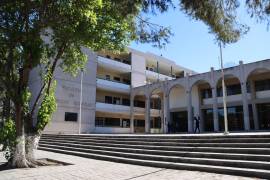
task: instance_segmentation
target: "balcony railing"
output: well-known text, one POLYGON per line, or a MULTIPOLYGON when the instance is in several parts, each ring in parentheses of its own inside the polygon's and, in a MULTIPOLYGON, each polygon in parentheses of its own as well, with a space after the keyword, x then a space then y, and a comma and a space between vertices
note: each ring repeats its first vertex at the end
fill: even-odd
POLYGON ((153 78, 153 79, 166 80, 172 80, 173 78, 174 77, 170 77, 170 76, 155 72, 155 71, 146 70, 146 77, 153 78))
POLYGON ((99 55, 101 57, 109 59, 114 61, 119 62, 126 64, 131 65, 130 61, 123 59, 117 58, 113 58, 109 56, 105 56, 99 55))
POLYGON ((99 76, 97 76, 97 79, 99 79, 112 82, 119 83, 127 85, 130 85, 130 80, 129 82, 119 81, 111 79, 107 79, 103 77, 99 76))
POLYGON ((123 62, 120 62, 115 60, 100 56, 98 56, 98 65, 111 69, 116 69, 121 72, 131 72, 131 65, 127 64, 123 62))
MULTIPOLYGON (((111 103, 98 101, 97 103, 96 101, 96 110, 98 111, 114 113, 119 113, 130 114, 130 106, 128 104, 120 103, 111 103)), ((145 108, 139 107, 134 107, 134 111, 135 115, 143 115, 145 112, 145 108)), ((156 116, 160 115, 161 111, 162 110, 152 109, 150 111, 151 115, 156 116)))
POLYGON ((110 90, 115 92, 119 92, 128 93, 130 92, 130 85, 126 84, 125 83, 116 81, 108 80, 101 78, 98 77, 97 80, 97 87, 103 89, 110 90))

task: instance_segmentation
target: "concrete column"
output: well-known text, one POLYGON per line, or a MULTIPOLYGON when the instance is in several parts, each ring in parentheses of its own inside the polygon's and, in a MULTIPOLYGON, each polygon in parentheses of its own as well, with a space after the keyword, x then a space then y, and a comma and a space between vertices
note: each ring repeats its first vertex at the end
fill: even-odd
POLYGON ((130 99, 130 133, 134 133, 134 99, 132 96, 130 99))
POLYGON ((219 131, 219 126, 218 111, 218 105, 217 90, 216 85, 214 79, 214 69, 212 66, 211 71, 211 75, 212 85, 211 90, 212 88, 212 94, 213 110, 214 131, 217 132, 219 131))
POLYGON ((164 116, 165 118, 164 111, 164 97, 160 97, 161 103, 161 111, 159 112, 161 112, 160 116, 161 120, 161 132, 164 133, 164 127, 165 129, 164 122, 164 116))
POLYGON ((248 105, 247 94, 246 81, 242 82, 241 83, 242 99, 243 103, 243 107, 244 121, 244 129, 247 131, 251 130, 250 129, 249 111, 248 105))
POLYGON ((218 100, 217 95, 217 89, 216 87, 212 87, 212 92, 213 108, 213 115, 214 127, 214 131, 217 132, 219 131, 219 126, 218 111, 218 103, 217 98, 218 100))
POLYGON ((247 94, 246 80, 245 75, 243 61, 239 61, 240 73, 241 89, 242 95, 243 107, 244 123, 244 129, 247 131, 251 130, 250 129, 249 111, 248 105, 247 94))
POLYGON ((203 101, 200 90, 198 87, 198 99, 199 103, 198 106, 200 121, 200 128, 201 132, 204 132, 205 128, 205 123, 204 118, 201 107, 203 103, 203 101))
POLYGON ((150 133, 150 107, 151 109, 150 104, 150 97, 146 97, 145 102, 145 133, 150 133))
POLYGON ((189 133, 193 133, 194 129, 193 131, 193 121, 192 106, 191 91, 189 88, 186 93, 187 93, 187 103, 188 119, 188 131, 189 133))
POLYGON ((164 109, 164 127, 163 131, 164 133, 168 133, 168 125, 170 121, 170 117, 169 102, 169 94, 165 93, 164 94, 164 107, 163 105, 164 109))
POLYGON ((259 130, 259 125, 258 114, 256 104, 255 102, 256 98, 256 93, 254 81, 250 80, 250 86, 251 100, 252 108, 253 116, 254 126, 255 130, 259 130))

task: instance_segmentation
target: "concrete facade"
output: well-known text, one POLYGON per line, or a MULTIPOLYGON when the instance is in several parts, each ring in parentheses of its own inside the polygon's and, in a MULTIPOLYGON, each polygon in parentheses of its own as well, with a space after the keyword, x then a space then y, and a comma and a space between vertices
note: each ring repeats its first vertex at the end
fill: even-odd
MULTIPOLYGON (((220 94, 221 80, 221 71, 211 68, 209 72, 198 74, 191 70, 177 65, 172 61, 160 56, 131 49, 126 52, 119 54, 115 54, 108 52, 102 52, 94 53, 85 49, 85 52, 88 56, 88 62, 84 73, 83 71, 82 95, 81 132, 84 133, 166 133, 171 132, 170 124, 177 122, 180 126, 185 127, 180 131, 193 133, 194 127, 194 116, 200 116, 200 126, 202 131, 222 131, 221 110, 222 106, 222 95, 220 94)), ((264 122, 263 127, 260 122, 260 112, 258 112, 258 105, 270 103, 270 88, 258 90, 258 84, 262 81, 270 79, 270 60, 264 60, 259 62, 244 64, 241 60, 238 66, 225 69, 225 84, 229 87, 227 94, 228 107, 234 107, 228 111, 234 111, 235 116, 230 117, 237 128, 244 131, 258 130, 262 127, 268 129, 267 120, 263 119, 264 122)), ((58 82, 56 91, 56 95, 58 107, 53 116, 52 122, 45 129, 46 133, 79 133, 79 117, 81 74, 74 78, 63 73, 59 68, 55 74, 55 78, 58 82), (74 119, 70 119, 68 113, 73 113, 73 117, 78 116, 74 119)), ((30 83, 32 92, 34 97, 40 85, 40 82, 34 70, 30 83)), ((262 86, 268 87, 268 84, 262 86)))

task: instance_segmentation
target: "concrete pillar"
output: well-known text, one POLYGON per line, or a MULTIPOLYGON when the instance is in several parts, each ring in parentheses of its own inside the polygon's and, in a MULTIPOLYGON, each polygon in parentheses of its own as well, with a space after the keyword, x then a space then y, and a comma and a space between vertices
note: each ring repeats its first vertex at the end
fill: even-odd
POLYGON ((218 103, 217 98, 218 100, 217 95, 217 90, 216 86, 211 88, 212 89, 212 93, 213 107, 213 115, 214 127, 214 131, 217 132, 219 131, 219 126, 218 111, 218 103))
POLYGON ((135 97, 131 96, 130 101, 130 133, 134 133, 134 98, 135 97))
POLYGON ((218 111, 218 105, 217 90, 216 84, 215 82, 214 69, 215 68, 211 67, 211 74, 212 88, 211 86, 212 94, 213 110, 213 117, 214 131, 217 132, 219 131, 219 126, 218 111))
POLYGON ((200 128, 201 132, 204 132, 205 128, 205 123, 204 118, 201 107, 203 103, 203 101, 200 90, 198 87, 198 102, 199 102, 198 106, 200 121, 200 128))
POLYGON ((169 95, 168 93, 164 93, 164 98, 163 96, 164 102, 164 107, 163 105, 164 109, 164 127, 163 131, 164 133, 168 133, 168 125, 170 121, 170 117, 169 102, 169 95))
POLYGON ((246 81, 242 82, 241 83, 242 99, 243 103, 243 107, 244 121, 244 129, 247 131, 251 130, 250 129, 249 111, 248 105, 247 94, 246 81))
POLYGON ((247 131, 251 130, 250 129, 249 111, 248 105, 247 94, 246 79, 245 80, 243 61, 241 61, 239 62, 240 72, 240 76, 242 97, 243 107, 244 123, 244 129, 247 131))
POLYGON ((150 133, 150 108, 151 110, 150 103, 150 97, 146 97, 145 102, 145 133, 150 133))
POLYGON ((194 125, 193 121, 192 106, 191 91, 189 88, 186 93, 187 93, 187 104, 188 120, 188 131, 189 133, 193 133, 194 129, 193 131, 193 123, 194 125))
POLYGON ((160 97, 161 103, 161 111, 159 112, 161 112, 160 116, 161 120, 161 132, 164 133, 164 127, 165 129, 164 122, 164 116, 165 118, 164 113, 164 97, 160 97))
POLYGON ((256 98, 256 94, 255 85, 253 80, 250 80, 250 88, 251 98, 252 110, 253 114, 254 128, 255 130, 259 130, 259 125, 258 114, 256 104, 255 102, 256 98))

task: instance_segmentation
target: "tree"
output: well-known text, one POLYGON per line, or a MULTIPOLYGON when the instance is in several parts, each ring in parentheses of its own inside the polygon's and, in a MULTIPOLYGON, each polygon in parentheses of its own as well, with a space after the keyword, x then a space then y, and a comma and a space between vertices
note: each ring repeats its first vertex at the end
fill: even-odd
MULTIPOLYGON (((123 1, 115 0, 30 0, 18 1, 2 0, 0 6, 0 82, 4 88, 4 99, 9 99, 10 109, 4 119, 13 119, 16 127, 16 142, 9 160, 10 164, 14 167, 35 167, 39 163, 35 160, 33 152, 42 131, 48 122, 56 107, 54 95, 55 83, 53 79, 55 68, 59 66, 66 72, 75 75, 77 71, 83 68, 87 59, 82 51, 82 47, 86 47, 94 51, 104 50, 121 51, 133 40, 144 43, 150 43, 159 48, 163 47, 169 40, 171 33, 169 28, 152 23, 141 14, 165 12, 171 7, 175 6, 172 0, 127 0, 123 1), (41 70, 42 85, 36 97, 32 97, 28 85, 30 72, 37 67, 41 70), (31 107, 29 103, 31 99, 34 103, 31 107)), ((226 43, 236 42, 246 30, 246 26, 237 23, 236 12, 239 5, 238 0, 206 0, 202 1, 190 0, 179 0, 179 8, 192 18, 201 20, 209 26, 210 32, 215 34, 217 40, 226 43)), ((268 7, 267 12, 269 16, 269 5, 268 1, 248 0, 247 4, 252 14, 263 11, 261 7, 268 7)))
POLYGON ((33 151, 38 141, 40 134, 48 122, 56 107, 54 95, 54 84, 53 75, 54 71, 58 65, 66 72, 76 75, 77 71, 83 68, 87 58, 82 52, 82 47, 87 47, 94 51, 104 49, 116 51, 121 51, 128 45, 131 40, 150 42, 160 47, 167 41, 170 33, 169 29, 160 26, 150 31, 145 30, 148 22, 143 22, 137 21, 137 17, 142 8, 152 7, 156 7, 160 9, 166 8, 165 4, 151 3, 147 5, 143 5, 141 1, 119 2, 115 0, 82 0, 78 1, 66 0, 50 1, 52 0, 38 0, 30 1, 27 0, 23 1, 1 1, 0 12, 0 29, 1 57, 1 75, 0 80, 6 91, 6 97, 10 99, 13 103, 16 132, 16 146, 11 154, 9 161, 13 167, 34 167, 38 164, 33 155, 33 151), (37 97, 32 97, 28 87, 30 71, 38 67, 41 69, 41 76, 43 83, 37 97), (34 102, 33 106, 29 105, 31 98, 34 102), (125 11, 130 7, 130 12, 125 11), (35 111, 37 114, 35 118, 35 111))

